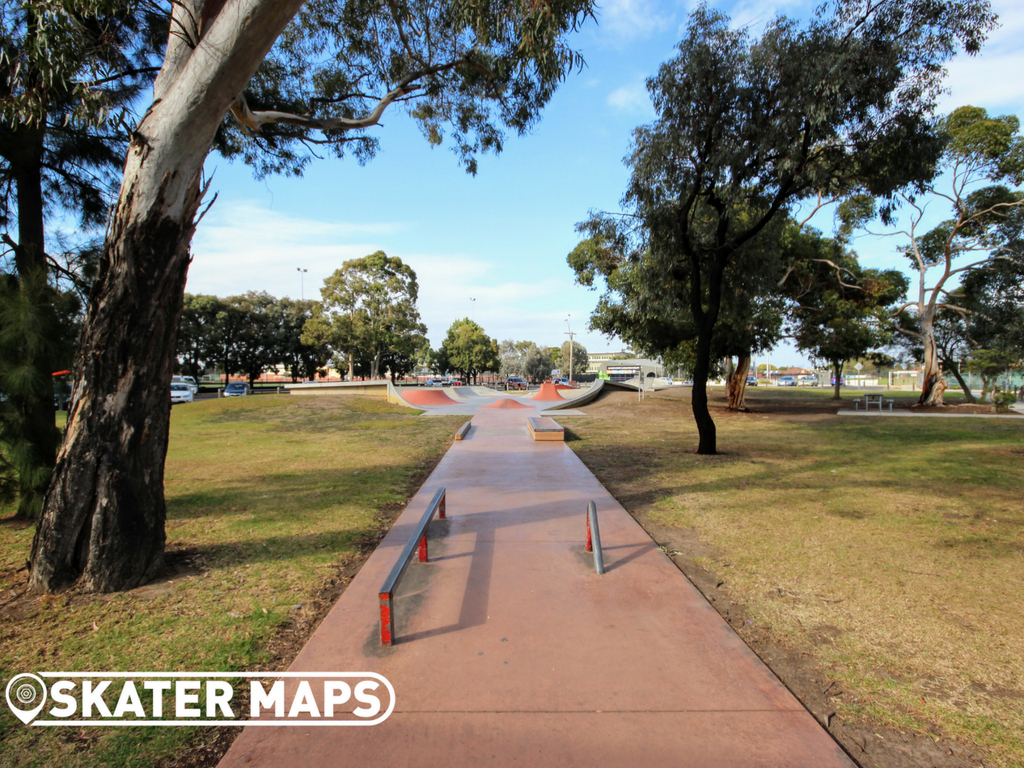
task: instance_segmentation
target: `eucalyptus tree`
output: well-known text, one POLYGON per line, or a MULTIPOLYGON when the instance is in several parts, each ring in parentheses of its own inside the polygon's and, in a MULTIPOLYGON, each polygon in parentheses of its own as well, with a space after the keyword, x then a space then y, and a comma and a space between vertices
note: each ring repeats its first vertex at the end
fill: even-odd
POLYGON ((734 29, 724 15, 703 6, 691 15, 677 54, 647 82, 658 119, 635 130, 632 151, 627 159, 632 174, 622 202, 640 245, 629 252, 650 254, 660 281, 677 280, 688 284, 686 303, 697 331, 692 407, 699 433, 698 454, 717 453, 716 429, 708 409, 706 386, 729 267, 764 234, 775 219, 806 200, 828 201, 862 191, 881 196, 930 177, 942 145, 927 119, 940 89, 944 63, 962 47, 976 53, 995 19, 986 0, 836 0, 804 27, 780 16, 755 40, 748 28, 734 29))
MULTIPOLYGON (((605 280, 605 290, 590 318, 590 329, 618 337, 647 356, 660 356, 674 365, 695 368, 698 330, 689 307, 691 286, 682 270, 674 274, 666 273, 662 262, 646 250, 629 250, 646 247, 646 241, 634 238, 630 227, 610 216, 581 223, 578 230, 591 234, 567 257, 579 283, 592 288, 599 277, 605 280)), ((730 410, 743 410, 747 375, 752 356, 770 349, 780 340, 785 299, 778 284, 787 276, 785 267, 789 258, 782 240, 776 235, 769 248, 746 251, 727 271, 723 285, 719 318, 712 337, 708 376, 726 375, 730 410), (719 367, 715 361, 737 358, 737 364, 729 370, 719 367)))
POLYGON ((314 305, 311 318, 304 325, 301 341, 310 346, 324 345, 338 353, 336 360, 342 359, 347 363, 349 379, 353 378, 358 361, 365 360, 370 378, 377 379, 390 358, 408 370, 417 351, 422 344, 425 331, 417 310, 418 286, 415 271, 396 257, 389 257, 381 250, 365 257, 348 261, 325 280, 321 293, 322 300, 314 305))
POLYGON ((590 0, 452 2, 448 0, 397 0, 385 3, 350 3, 327 0, 181 0, 171 5, 170 33, 162 67, 154 83, 152 104, 132 135, 118 202, 112 213, 76 367, 80 385, 33 547, 30 583, 35 590, 56 591, 78 581, 85 590, 108 591, 129 588, 149 579, 160 567, 164 545, 163 465, 167 444, 169 404, 164 394, 173 364, 174 340, 189 260, 189 245, 208 185, 201 171, 213 144, 230 148, 232 136, 244 135, 249 159, 280 157, 259 166, 266 171, 297 169, 294 159, 306 143, 322 142, 338 154, 354 142, 362 160, 376 148, 372 137, 360 132, 377 125, 389 107, 405 107, 434 144, 450 129, 455 147, 471 171, 477 152, 500 150, 504 128, 522 132, 531 126, 561 79, 581 61, 566 39, 592 12, 590 0))
POLYGON ((799 234, 803 256, 792 263, 785 285, 792 303, 788 309, 789 320, 786 331, 794 340, 798 349, 831 368, 834 382, 833 398, 838 401, 845 362, 866 357, 872 351, 889 345, 893 332, 890 317, 895 305, 905 297, 908 284, 907 278, 897 270, 882 271, 862 268, 854 253, 837 240, 825 237, 810 229, 799 234))
MULTIPOLYGON (((879 234, 901 237, 905 243, 899 248, 917 274, 916 288, 897 314, 910 309, 900 326, 900 332, 915 339, 923 348, 922 391, 918 402, 922 405, 941 405, 946 384, 942 376, 942 355, 938 348, 935 324, 939 313, 946 309, 964 314, 972 311, 959 303, 956 290, 958 281, 977 269, 993 267, 995 262, 1024 264, 1024 191, 1006 186, 1024 184, 1024 139, 1019 132, 1019 119, 1014 116, 991 117, 981 108, 967 106, 958 108, 937 123, 946 145, 937 166, 942 176, 913 193, 903 192, 896 201, 905 213, 905 226, 900 228, 892 202, 883 213, 883 222, 891 226, 879 234), (947 205, 951 217, 928 231, 922 231, 928 201, 947 205)), ((846 225, 854 226, 874 217, 874 206, 869 204, 850 217, 846 225)))
POLYGON ((489 371, 498 371, 501 366, 498 344, 485 333, 483 328, 467 317, 454 322, 450 327, 438 353, 439 358, 446 363, 447 370, 455 371, 462 375, 472 378, 474 383, 479 374, 489 371))

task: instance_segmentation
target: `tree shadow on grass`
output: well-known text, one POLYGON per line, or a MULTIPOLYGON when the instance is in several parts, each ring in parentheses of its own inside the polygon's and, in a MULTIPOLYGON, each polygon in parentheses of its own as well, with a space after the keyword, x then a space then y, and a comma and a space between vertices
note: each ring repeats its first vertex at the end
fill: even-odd
POLYGON ((422 467, 377 465, 354 470, 350 468, 318 471, 269 473, 223 480, 217 486, 196 491, 168 491, 167 502, 169 520, 183 520, 235 515, 240 512, 258 513, 262 521, 298 519, 321 514, 332 509, 357 505, 373 508, 402 502, 415 488, 416 478, 426 470, 422 467))

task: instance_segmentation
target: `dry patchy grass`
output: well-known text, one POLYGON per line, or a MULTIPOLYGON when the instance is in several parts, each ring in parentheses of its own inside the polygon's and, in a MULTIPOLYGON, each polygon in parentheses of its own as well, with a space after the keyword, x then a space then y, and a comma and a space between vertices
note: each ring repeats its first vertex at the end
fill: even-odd
MULTIPOLYGON (((25 670, 232 670, 282 667, 296 648, 281 648, 282 635, 306 635, 317 617, 317 594, 348 575, 338 575, 374 544, 447 447, 459 418, 420 419, 407 409, 364 398, 298 398, 265 396, 214 400, 174 407, 166 475, 168 571, 161 581, 127 593, 99 596, 70 593, 41 599, 23 595, 26 563, 34 528, 6 520, 0 528, 0 680, 25 670)), ((185 728, 67 729, 26 729, 3 706, 0 716, 0 766, 149 766, 186 749, 199 733, 185 728)))
POLYGON ((830 706, 846 721, 876 722, 902 731, 942 733, 966 745, 987 764, 1024 766, 1024 419, 839 419, 826 392, 750 391, 751 414, 716 413, 721 456, 696 456, 696 433, 686 392, 676 390, 636 403, 631 395, 617 394, 587 408, 588 417, 572 420, 573 448, 619 500, 638 517, 667 529, 692 530, 707 547, 695 564, 713 572, 753 624, 789 648, 809 656, 840 684, 830 706))

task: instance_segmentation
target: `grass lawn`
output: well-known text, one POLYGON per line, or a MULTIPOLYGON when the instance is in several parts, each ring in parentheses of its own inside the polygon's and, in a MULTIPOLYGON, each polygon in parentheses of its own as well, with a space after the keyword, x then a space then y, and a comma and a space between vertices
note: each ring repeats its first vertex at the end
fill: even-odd
MULTIPOLYGON (((365 398, 262 396, 212 400, 174 407, 166 471, 168 572, 164 579, 128 593, 94 596, 71 593, 47 597, 23 596, 33 528, 7 519, 0 524, 0 679, 38 670, 205 670, 276 669, 285 666, 314 625, 446 449, 462 417, 421 419, 408 409, 365 398)), ((175 728, 35 729, 23 727, 3 704, 0 708, 0 766, 152 766, 219 730, 175 728)), ((14 509, 0 509, 0 516, 9 518, 14 509)))
MULTIPOLYGON (((644 524, 758 651, 807 661, 825 709, 837 713, 833 725, 859 725, 873 744, 843 743, 865 765, 896 764, 877 758, 874 738, 919 736, 952 752, 949 764, 1024 765, 1024 462, 1024 419, 927 419, 836 417, 830 391, 748 389, 748 414, 715 410, 720 456, 698 457, 688 389, 654 394, 638 405, 633 394, 615 394, 585 408, 587 416, 568 420, 574 449, 611 492, 644 524)), ((898 408, 917 396, 897 392, 898 408)), ((724 405, 724 393, 712 392, 712 404, 724 405)), ((848 409, 854 395, 844 390, 848 409)))

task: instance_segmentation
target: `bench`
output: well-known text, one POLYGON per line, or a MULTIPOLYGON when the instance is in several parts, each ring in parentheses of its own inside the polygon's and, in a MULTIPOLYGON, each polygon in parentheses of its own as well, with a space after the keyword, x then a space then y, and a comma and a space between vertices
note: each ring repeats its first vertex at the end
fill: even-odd
MULTIPOLYGON (((877 404, 879 411, 883 410, 883 406, 887 406, 889 411, 893 410, 894 399, 886 398, 880 393, 865 393, 863 399, 865 406, 865 410, 870 410, 871 404, 877 404)), ((860 410, 861 398, 854 398, 855 410, 860 410)))
POLYGON ((541 417, 527 417, 528 428, 534 441, 555 441, 564 442, 564 428, 557 424, 554 420, 549 417, 541 417))

